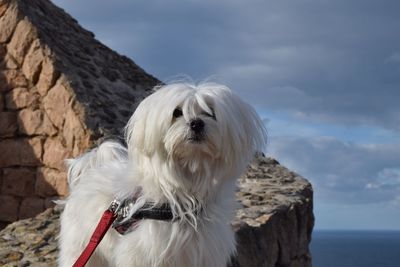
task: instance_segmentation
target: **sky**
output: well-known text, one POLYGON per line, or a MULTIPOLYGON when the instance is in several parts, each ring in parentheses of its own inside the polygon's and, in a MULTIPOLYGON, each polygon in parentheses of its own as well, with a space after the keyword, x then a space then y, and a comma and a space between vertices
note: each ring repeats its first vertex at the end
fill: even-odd
POLYGON ((314 190, 314 211, 316 218, 315 229, 400 230, 400 1, 396 0, 278 0, 139 0, 135 1, 123 0, 106 1, 102 0, 53 0, 57 5, 63 8, 79 21, 81 25, 95 34, 96 38, 121 54, 128 56, 149 73, 164 81, 172 80, 179 76, 186 75, 197 81, 209 79, 226 84, 246 101, 254 106, 266 125, 269 137, 266 153, 275 158, 282 164, 305 177, 312 183, 314 190))

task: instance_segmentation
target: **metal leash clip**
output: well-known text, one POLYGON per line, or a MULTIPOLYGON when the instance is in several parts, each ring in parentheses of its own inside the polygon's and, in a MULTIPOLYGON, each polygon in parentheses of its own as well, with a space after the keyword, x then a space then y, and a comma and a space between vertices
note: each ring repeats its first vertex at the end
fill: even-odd
POLYGON ((112 227, 119 233, 123 235, 129 233, 135 229, 135 227, 139 221, 138 219, 132 218, 134 214, 130 214, 130 211, 135 203, 136 199, 125 199, 125 200, 121 202, 115 214, 116 214, 117 217, 113 223, 112 227), (130 216, 131 215, 130 219, 128 216, 130 216))
POLYGON ((112 212, 113 214, 117 214, 119 211, 119 210, 121 207, 122 202, 117 199, 114 199, 111 203, 109 207, 108 206, 108 210, 112 212))

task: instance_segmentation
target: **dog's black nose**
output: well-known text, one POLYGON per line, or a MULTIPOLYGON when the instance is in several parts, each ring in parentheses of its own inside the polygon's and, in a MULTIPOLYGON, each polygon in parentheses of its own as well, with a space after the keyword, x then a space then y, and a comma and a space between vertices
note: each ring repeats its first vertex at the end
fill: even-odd
POLYGON ((190 127, 195 133, 199 133, 203 130, 205 125, 203 120, 199 119, 195 119, 195 120, 190 121, 190 127))

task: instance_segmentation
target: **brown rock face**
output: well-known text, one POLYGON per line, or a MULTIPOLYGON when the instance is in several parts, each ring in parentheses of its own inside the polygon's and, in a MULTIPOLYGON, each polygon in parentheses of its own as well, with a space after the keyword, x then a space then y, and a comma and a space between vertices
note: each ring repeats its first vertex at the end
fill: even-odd
POLYGON ((11 138, 0 141, 0 167, 7 167, 30 166, 38 166, 42 165, 41 159, 43 151, 42 142, 42 138, 38 137, 32 138, 21 138, 11 139, 11 138))
POLYGON ((57 138, 48 138, 45 143, 44 146, 44 150, 43 161, 45 165, 51 168, 59 170, 63 170, 65 169, 64 160, 65 159, 71 156, 71 151, 68 151, 66 147, 63 146, 62 141, 61 139, 56 137, 57 138))
POLYGON ((43 99, 43 104, 45 112, 47 113, 52 123, 59 129, 61 129, 64 123, 66 111, 68 110, 71 105, 70 100, 71 102, 71 94, 67 90, 61 83, 62 82, 57 82, 55 86, 48 91, 47 95, 43 99))
POLYGON ((38 97, 37 94, 28 91, 28 88, 21 87, 19 88, 14 88, 10 93, 6 94, 6 108, 10 110, 15 110, 24 108, 30 106, 35 106, 34 103, 38 101, 38 97))
POLYGON ((42 66, 42 62, 44 58, 43 50, 41 46, 40 41, 37 39, 32 43, 28 52, 23 62, 22 69, 22 71, 25 76, 29 80, 34 84, 38 81, 39 75, 41 71, 42 66))
POLYGON ((36 31, 34 27, 29 20, 25 19, 19 21, 10 42, 7 46, 7 50, 10 56, 12 56, 16 61, 18 65, 21 65, 24 60, 25 56, 27 53, 32 42, 37 35, 36 31))
POLYGON ((44 207, 44 199, 36 197, 28 197, 24 199, 23 198, 21 205, 20 204, 19 217, 21 219, 23 219, 27 218, 32 217, 43 211, 44 207))
POLYGON ((14 112, 1 112, 0 115, 0 136, 2 137, 6 137, 13 136, 15 133, 17 129, 16 118, 16 113, 14 112))
POLYGON ((45 96, 52 85, 54 85, 56 81, 56 79, 59 75, 58 71, 55 68, 55 63, 51 58, 47 57, 45 57, 42 62, 41 69, 38 82, 36 85, 36 87, 38 91, 41 96, 45 96))
POLYGON ((3 180, 1 192, 5 194, 18 196, 23 197, 30 196, 34 195, 34 184, 36 173, 32 168, 5 168, 3 171, 3 180))
POLYGON ((29 108, 21 110, 18 114, 18 124, 19 132, 23 134, 31 136, 36 135, 52 136, 57 134, 57 129, 53 125, 44 111, 40 109, 34 109, 29 108))
POLYGON ((0 220, 3 221, 15 221, 18 217, 18 211, 19 203, 18 199, 14 198, 15 197, 5 195, 1 195, 0 198, 0 203, 2 203, 0 206, 0 220))
POLYGON ((94 39, 93 34, 81 28, 75 20, 47 0, 0 0, 0 197, 8 201, 1 209, 8 209, 0 218, 0 225, 22 218, 31 217, 42 211, 51 204, 51 199, 57 196, 65 196, 68 192, 64 160, 69 157, 76 157, 102 139, 114 135, 119 135, 138 102, 150 93, 150 89, 160 82, 146 73, 133 62, 125 57, 119 55, 94 39))
POLYGON ((7 69, 3 71, 0 71, 0 92, 5 92, 17 87, 26 87, 28 86, 28 82, 25 77, 22 73, 15 69, 7 69))
POLYGON ((4 98, 2 94, 0 94, 0 111, 2 111, 4 107, 4 98))
POLYGON ((66 176, 66 172, 61 171, 49 168, 42 167, 44 168, 38 168, 36 182, 35 187, 35 191, 36 195, 44 197, 57 196, 65 196, 68 192, 68 188, 66 176))
POLYGON ((2 3, 1 1, 0 23, 0 43, 7 43, 10 39, 15 28, 17 24, 20 19, 20 14, 17 9, 17 5, 14 3, 9 3, 9 1, 3 1, 2 3))
POLYGON ((302 267, 311 266, 311 256, 308 246, 311 240, 311 235, 314 223, 313 208, 313 193, 311 185, 308 181, 280 165, 277 161, 260 157, 250 165, 246 175, 239 180, 239 190, 237 195, 242 207, 237 213, 233 226, 236 232, 238 254, 231 266, 249 267, 268 266, 302 267))

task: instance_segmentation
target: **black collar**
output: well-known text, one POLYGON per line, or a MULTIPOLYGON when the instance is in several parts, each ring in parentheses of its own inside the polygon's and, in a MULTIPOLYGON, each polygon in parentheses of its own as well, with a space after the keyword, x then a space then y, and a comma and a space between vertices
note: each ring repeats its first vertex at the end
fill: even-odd
POLYGON ((136 198, 131 198, 123 201, 113 200, 118 203, 116 208, 115 213, 117 217, 114 222, 112 226, 117 231, 121 234, 126 234, 134 230, 140 220, 147 219, 166 221, 172 221, 174 218, 170 205, 166 203, 157 206, 150 202, 146 202, 143 207, 138 210, 134 213, 130 215, 130 210, 136 202, 136 198))
POLYGON ((152 203, 146 203, 143 207, 136 212, 131 218, 138 219, 138 220, 145 219, 161 220, 166 221, 171 221, 173 218, 173 214, 169 204, 166 203, 159 206, 154 206, 154 204, 152 203))

